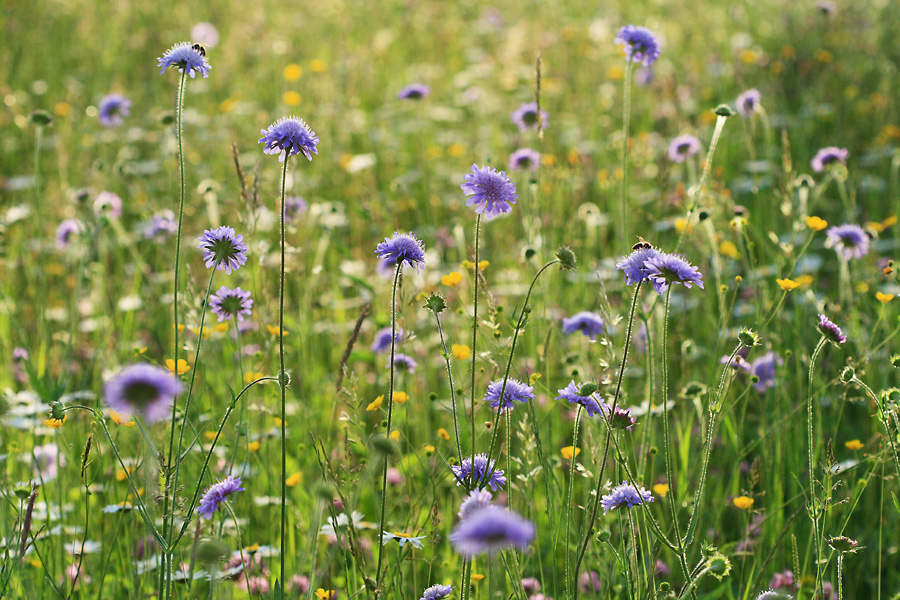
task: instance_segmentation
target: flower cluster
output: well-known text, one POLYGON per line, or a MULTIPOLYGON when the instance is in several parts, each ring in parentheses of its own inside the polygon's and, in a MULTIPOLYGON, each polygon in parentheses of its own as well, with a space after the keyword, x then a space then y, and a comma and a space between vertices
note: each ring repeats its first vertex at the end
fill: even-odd
POLYGON ((493 459, 488 459, 487 454, 479 453, 474 456, 463 459, 461 465, 452 465, 450 467, 458 486, 460 486, 464 483, 475 485, 489 485, 494 492, 506 483, 506 478, 503 470, 494 470, 495 462, 493 459), (490 473, 490 477, 487 481, 483 481, 488 473, 490 473))
POLYGON ((174 398, 182 389, 181 383, 166 370, 147 364, 135 364, 123 370, 116 376, 105 384, 104 389, 105 401, 110 408, 120 413, 131 415, 141 414, 149 424, 162 419, 169 413, 174 398))
POLYGON ((267 130, 261 130, 263 137, 257 141, 265 144, 264 153, 271 155, 278 154, 281 163, 289 156, 302 153, 311 162, 313 154, 318 154, 317 147, 319 139, 304 120, 297 117, 285 117, 273 123, 267 130))

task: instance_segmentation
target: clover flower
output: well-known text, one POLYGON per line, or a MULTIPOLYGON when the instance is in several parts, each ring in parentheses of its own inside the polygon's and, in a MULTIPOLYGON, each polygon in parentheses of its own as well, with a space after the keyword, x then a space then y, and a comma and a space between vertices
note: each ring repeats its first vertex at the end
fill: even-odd
POLYGON ((206 230, 200 238, 200 245, 197 247, 203 251, 203 257, 207 268, 215 267, 219 270, 223 270, 228 274, 246 264, 248 247, 244 244, 242 235, 236 233, 232 227, 222 226, 215 229, 206 230))
POLYGON ((870 238, 864 229, 858 225, 852 224, 842 224, 844 225, 830 227, 826 233, 825 248, 834 248, 836 253, 843 259, 848 261, 861 258, 868 253, 870 246, 870 238))
POLYGON ((698 154, 701 148, 700 140, 695 135, 685 134, 672 139, 668 148, 667 155, 670 161, 678 163, 683 163, 688 159, 698 154))
POLYGON ((241 487, 241 477, 234 478, 230 475, 223 480, 213 484, 205 491, 196 510, 199 515, 208 520, 212 519, 213 515, 225 500, 225 498, 240 491, 245 491, 245 488, 241 487))
POLYGON ((584 336, 594 340, 603 333, 604 323, 601 316, 593 312, 582 311, 570 317, 562 319, 562 330, 565 335, 570 335, 577 331, 581 331, 584 336))
POLYGON ((515 379, 507 378, 505 388, 502 380, 496 380, 490 383, 485 394, 484 400, 490 403, 493 408, 498 409, 501 413, 505 410, 513 410, 513 401, 526 402, 535 398, 533 391, 533 387, 515 379), (501 400, 501 390, 503 395, 501 400))
POLYGON ((154 422, 166 417, 169 413, 174 397, 182 390, 182 384, 166 370, 148 364, 140 363, 126 368, 104 385, 104 397, 107 405, 117 412, 130 415, 142 414, 147 422, 154 422))
POLYGON ((185 73, 185 69, 192 79, 198 72, 203 78, 208 78, 211 67, 206 60, 205 51, 188 42, 182 42, 174 45, 159 58, 157 66, 161 67, 160 74, 163 74, 168 67, 176 67, 180 73, 185 73))
POLYGON ((244 320, 244 316, 249 316, 252 312, 253 301, 251 297, 251 292, 243 290, 239 287, 232 289, 226 286, 222 286, 210 299, 210 306, 213 313, 217 315, 219 323, 236 317, 239 322, 244 320))
POLYGON ((847 340, 840 327, 831 321, 823 314, 818 314, 819 319, 818 328, 821 333, 830 341, 836 345, 845 343, 847 340))
POLYGON ((413 83, 403 88, 397 95, 397 99, 410 100, 420 100, 431 94, 431 88, 425 84, 417 83, 413 83))
POLYGON ((504 471, 494 469, 495 463, 494 459, 488 459, 487 455, 482 452, 471 457, 463 459, 461 465, 451 465, 450 467, 456 481, 457 486, 461 486, 464 482, 476 485, 485 484, 491 487, 492 491, 496 491, 506 483, 506 479, 504 475, 504 471), (489 471, 491 474, 487 482, 482 482, 485 476, 489 471))
POLYGON ((756 88, 752 88, 740 94, 736 100, 737 110, 742 117, 747 118, 751 117, 756 110, 761 98, 760 92, 756 88))
POLYGON ((537 171, 540 161, 540 153, 530 148, 520 148, 510 155, 508 167, 511 171, 528 169, 533 172, 537 171))
POLYGON ((650 30, 644 27, 629 24, 621 28, 615 39, 616 44, 624 44, 627 59, 632 62, 641 63, 645 66, 649 66, 658 59, 660 52, 658 40, 650 30))
POLYGON ((649 281, 649 270, 647 266, 647 260, 658 257, 662 255, 660 251, 652 247, 640 247, 627 256, 623 256, 620 261, 616 264, 616 268, 623 271, 626 285, 649 281))
POLYGON ((573 379, 565 388, 557 390, 560 395, 555 399, 564 399, 571 403, 579 404, 585 408, 589 417, 599 414, 606 408, 606 404, 602 400, 598 400, 593 393, 584 395, 581 389, 582 386, 578 386, 573 379))
POLYGON ((652 495, 649 491, 642 487, 637 487, 624 480, 620 485, 613 488, 609 494, 602 496, 601 501, 601 505, 605 513, 622 507, 626 507, 630 508, 645 503, 652 503, 654 500, 652 495))
MULTIPOLYGON (((511 114, 511 121, 518 126, 520 131, 525 131, 529 129, 537 129, 539 121, 537 102, 531 102, 523 104, 511 114)), ((546 111, 540 110, 540 122, 542 127, 546 127, 548 120, 548 115, 546 111)))
POLYGON ((101 125, 110 128, 123 124, 123 117, 130 116, 131 101, 127 98, 119 94, 109 94, 100 100, 98 108, 98 120, 101 125))
POLYGON ((657 293, 661 295, 667 291, 670 285, 679 283, 690 289, 694 284, 703 289, 702 275, 697 268, 689 263, 680 255, 661 253, 648 259, 644 262, 648 277, 657 293))
POLYGON ((472 173, 466 174, 460 187, 469 198, 466 205, 470 207, 474 206, 476 213, 483 214, 489 219, 511 211, 512 205, 516 203, 517 195, 515 184, 509 180, 505 172, 489 167, 479 167, 473 163, 472 173))
POLYGON ((849 154, 847 149, 836 147, 827 147, 819 150, 812 160, 811 165, 814 172, 819 173, 824 171, 826 167, 836 163, 845 164, 849 154))
POLYGON ((459 524, 448 538, 458 553, 469 556, 485 553, 494 553, 512 545, 526 550, 535 536, 535 527, 533 523, 512 512, 496 506, 489 506, 473 513, 459 524))
POLYGON ((278 154, 280 162, 284 162, 286 156, 302 153, 310 162, 313 154, 318 154, 317 147, 319 139, 303 119, 291 116, 282 118, 274 123, 266 130, 261 130, 263 137, 257 141, 265 144, 264 153, 271 155, 278 154))
POLYGON ((385 262, 395 267, 398 263, 406 262, 410 266, 416 268, 417 272, 421 266, 423 266, 425 261, 424 246, 422 241, 418 240, 412 233, 407 234, 396 232, 389 238, 385 238, 383 242, 377 244, 375 254, 385 262))

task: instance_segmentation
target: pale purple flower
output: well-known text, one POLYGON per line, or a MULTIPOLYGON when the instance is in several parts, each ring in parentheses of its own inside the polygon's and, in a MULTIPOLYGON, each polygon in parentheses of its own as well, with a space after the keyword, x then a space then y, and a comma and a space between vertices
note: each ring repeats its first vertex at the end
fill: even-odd
MULTIPOLYGON (((392 327, 388 326, 383 328, 376 332, 374 340, 371 346, 371 350, 376 353, 380 353, 388 351, 391 346, 391 341, 392 327)), ((402 329, 398 327, 395 338, 394 337, 395 342, 399 342, 402 337, 403 333, 402 329)))
MULTIPOLYGON (((416 361, 408 355, 401 353, 395 353, 393 363, 395 368, 411 373, 415 372, 418 365, 416 361)), ((388 369, 390 366, 390 360, 388 363, 388 369)))
POLYGON ((489 506, 471 514, 467 519, 461 521, 448 538, 458 553, 469 556, 485 553, 494 553, 508 547, 515 546, 523 550, 528 548, 535 535, 535 528, 534 524, 518 515, 498 506, 489 506))
POLYGON ((678 163, 683 163, 688 159, 698 154, 701 148, 700 140, 695 135, 685 134, 672 139, 669 145, 667 153, 669 160, 678 163))
POLYGON ((506 479, 502 470, 495 470, 495 460, 489 459, 485 453, 479 453, 474 456, 463 459, 461 465, 451 465, 450 467, 456 481, 458 487, 465 483, 473 485, 480 485, 485 484, 491 487, 492 491, 496 491, 506 483, 506 479), (482 481, 489 472, 491 474, 487 482, 482 481))
POLYGON ((150 220, 146 224, 143 231, 144 237, 149 240, 153 240, 159 243, 163 243, 168 238, 175 234, 177 230, 177 222, 174 213, 169 209, 164 209, 151 216, 150 220))
POLYGON ((632 285, 636 283, 650 281, 647 263, 649 259, 663 256, 660 251, 652 247, 647 248, 643 247, 635 250, 627 256, 623 256, 620 261, 616 264, 616 268, 623 271, 626 285, 632 285))
POLYGON ((222 226, 215 229, 206 230, 203 235, 199 238, 200 242, 198 248, 203 251, 203 257, 207 268, 215 267, 219 270, 223 270, 228 274, 246 264, 248 247, 244 244, 242 235, 236 233, 232 227, 222 226))
POLYGON ((452 586, 443 585, 439 584, 435 584, 424 590, 422 598, 419 600, 441 600, 449 596, 452 591, 452 586))
POLYGON ((161 67, 160 74, 163 74, 168 67, 176 67, 180 73, 185 73, 185 68, 192 79, 197 73, 201 74, 204 78, 208 77, 211 67, 208 63, 205 55, 205 51, 202 51, 189 42, 182 42, 176 44, 159 58, 157 66, 161 67))
POLYGON ((619 44, 624 44, 627 59, 636 63, 642 63, 645 67, 650 65, 657 60, 660 54, 660 50, 658 41, 654 34, 648 29, 643 27, 630 24, 621 28, 614 41, 619 44))
POLYGON ((758 377, 758 381, 754 384, 754 388, 761 393, 775 386, 776 366, 783 364, 783 360, 776 354, 771 351, 754 360, 750 368, 750 373, 758 377))
POLYGON ((631 507, 646 503, 652 503, 654 500, 652 495, 649 491, 642 487, 636 487, 624 480, 620 485, 612 489, 609 494, 602 496, 601 505, 605 513, 621 507, 631 507))
POLYGON ((93 205, 93 210, 97 216, 107 216, 118 219, 122 214, 122 200, 117 194, 103 190, 95 199, 93 205))
POLYGON ((56 248, 62 250, 67 248, 73 235, 80 235, 85 232, 85 228, 82 222, 76 219, 64 219, 59 225, 56 232, 56 248))
POLYGON ((397 95, 397 99, 412 100, 420 100, 430 95, 431 91, 430 87, 424 84, 418 83, 413 83, 403 88, 397 95))
POLYGON ((852 224, 842 224, 842 225, 830 227, 826 233, 825 248, 834 248, 837 254, 843 259, 848 261, 861 258, 869 252, 870 242, 869 236, 863 228, 858 225, 852 224))
POLYGON ((239 287, 232 289, 227 286, 222 286, 210 299, 210 303, 211 311, 217 315, 219 323, 236 317, 239 322, 244 320, 244 317, 252 314, 252 310, 253 302, 250 291, 244 291, 239 287))
POLYGON ((529 170, 533 172, 537 171, 540 161, 540 153, 530 148, 520 148, 510 155, 508 168, 512 171, 519 170, 529 170))
POLYGON ((613 411, 611 407, 607 409, 606 414, 610 427, 618 429, 625 429, 631 431, 637 421, 632 415, 631 408, 616 405, 613 411))
POLYGON ((98 120, 101 125, 110 128, 123 124, 123 117, 130 116, 131 101, 127 98, 119 94, 109 94, 101 99, 98 106, 98 120))
POLYGON ((533 594, 541 590, 541 584, 537 579, 532 577, 524 578, 521 580, 523 591, 527 594, 533 594))
POLYGON ((647 259, 645 265, 648 277, 657 293, 661 295, 667 291, 670 285, 679 283, 690 289, 694 285, 703 289, 702 275, 697 268, 689 263, 680 255, 661 253, 647 259))
POLYGON ((192 27, 190 37, 195 42, 209 48, 215 47, 219 41, 219 33, 215 26, 208 22, 199 22, 192 27))
POLYGON ((756 88, 752 88, 740 94, 736 100, 737 110, 742 117, 747 118, 751 117, 757 109, 761 98, 760 92, 756 88))
POLYGON ((407 234, 398 232, 395 232, 392 237, 386 238, 376 246, 375 252, 378 257, 394 266, 399 262, 405 262, 410 266, 416 268, 417 273, 420 267, 424 265, 425 259, 424 247, 423 242, 419 240, 411 233, 407 234))
MULTIPOLYGON (((537 102, 529 102, 523 104, 511 114, 511 121, 518 126, 521 132, 530 129, 537 129, 539 121, 537 102)), ((540 112, 540 123, 543 129, 547 126, 548 118, 547 112, 542 109, 540 112)))
POLYGON ((579 588, 582 593, 587 593, 591 591, 600 591, 601 587, 601 580, 599 574, 595 571, 588 571, 581 574, 579 578, 579 588))
POLYGON ((288 156, 302 153, 311 162, 313 154, 318 154, 317 147, 319 139, 303 119, 291 116, 282 118, 275 122, 266 130, 261 130, 263 137, 257 141, 265 144, 264 153, 271 155, 278 154, 281 163, 288 156))
POLYGON ((241 477, 234 478, 232 475, 228 475, 225 479, 210 486, 204 493, 196 510, 199 515, 208 520, 212 519, 213 515, 228 496, 241 491, 245 491, 245 488, 241 487, 241 477))
POLYGON ((818 173, 822 172, 830 165, 838 163, 845 164, 849 154, 848 150, 844 148, 834 147, 827 147, 819 150, 812 160, 811 165, 813 171, 818 173))
POLYGON ((459 506, 458 515, 461 519, 465 519, 474 512, 480 509, 487 507, 490 503, 492 499, 492 494, 486 489, 474 489, 470 492, 459 506))
POLYGON ((593 312, 582 311, 570 317, 562 319, 562 332, 566 335, 570 335, 580 330, 584 336, 594 340, 603 333, 604 323, 601 316, 593 312))
POLYGON ((149 423, 163 419, 168 415, 175 397, 182 389, 182 383, 166 370, 148 364, 140 363, 125 368, 104 385, 104 396, 106 404, 112 409, 122 414, 135 415, 140 414, 149 423))
POLYGON ((296 220, 307 211, 308 206, 304 198, 293 196, 285 198, 285 220, 288 222, 292 222, 296 220))
POLYGON ((579 404, 585 408, 589 417, 602 413, 606 406, 602 399, 598 400, 594 393, 586 395, 582 395, 579 387, 573 379, 565 388, 557 390, 560 395, 555 399, 564 399, 571 403, 579 404))
POLYGON ((471 197, 467 200, 467 206, 475 208, 477 214, 484 214, 489 220, 501 214, 510 212, 518 197, 514 183, 510 181, 505 172, 489 167, 479 167, 473 164, 471 173, 466 174, 460 187, 466 195, 471 197))
POLYGON ((524 402, 535 399, 533 391, 533 387, 517 380, 512 378, 507 378, 505 387, 502 379, 493 381, 489 384, 483 401, 489 402, 493 408, 497 409, 501 412, 508 410, 512 410, 514 406, 513 401, 524 402))

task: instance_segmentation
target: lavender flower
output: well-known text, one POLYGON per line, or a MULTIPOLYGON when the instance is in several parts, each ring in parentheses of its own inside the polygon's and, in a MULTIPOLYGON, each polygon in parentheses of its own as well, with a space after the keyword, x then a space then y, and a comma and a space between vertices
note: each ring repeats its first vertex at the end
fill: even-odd
POLYGON ((169 209, 163 209, 162 211, 155 213, 145 225, 143 233, 145 238, 149 240, 154 240, 158 243, 164 242, 167 238, 176 233, 177 229, 177 223, 174 213, 169 209))
POLYGON ((206 267, 210 268, 214 266, 219 270, 223 270, 228 274, 246 264, 248 247, 244 244, 242 234, 236 234, 234 228, 223 226, 216 229, 206 230, 200 238, 200 245, 197 247, 203 251, 203 258, 206 262, 206 267))
POLYGON ((783 364, 783 360, 776 354, 771 351, 753 361, 752 365, 750 365, 750 373, 758 377, 758 381, 754 383, 754 387, 758 392, 762 393, 775 386, 775 382, 776 366, 783 364))
POLYGON ((636 283, 650 281, 647 263, 649 259, 662 256, 661 252, 652 247, 648 248, 642 247, 635 250, 627 256, 623 256, 619 263, 616 264, 616 268, 623 271, 626 285, 632 285, 636 283))
POLYGON ((103 190, 95 199, 93 205, 93 210, 97 216, 107 216, 118 219, 122 214, 122 200, 117 194, 103 190))
POLYGON ((505 388, 503 385, 503 380, 496 380, 490 383, 487 389, 484 399, 486 402, 490 402, 491 406, 501 412, 505 410, 513 410, 513 401, 526 402, 535 398, 533 391, 533 387, 512 378, 507 378, 505 388), (501 389, 503 396, 501 400, 501 389))
POLYGON ((633 62, 642 63, 645 67, 650 65, 658 59, 660 52, 658 41, 653 33, 648 29, 643 27, 630 24, 621 28, 614 41, 619 44, 624 44, 627 59, 633 62))
MULTIPOLYGON (((394 356, 394 367, 413 374, 418 366, 416 361, 408 355, 401 353, 396 353, 394 356)), ((390 361, 388 364, 388 369, 390 366, 390 361)))
POLYGON ((760 92, 756 89, 752 88, 740 94, 736 101, 738 111, 742 117, 747 118, 751 117, 756 110, 761 98, 760 92))
POLYGON ((840 328, 823 314, 818 314, 819 319, 818 328, 821 333, 830 341, 836 345, 845 343, 847 339, 840 328))
MULTIPOLYGON (((371 350, 376 353, 380 353, 388 351, 391 346, 391 336, 392 328, 389 326, 381 329, 375 334, 374 340, 371 346, 371 350)), ((403 333, 402 329, 398 328, 395 337, 395 342, 399 342, 402 337, 403 333)))
POLYGON ((493 459, 488 459, 487 455, 482 452, 471 457, 463 459, 461 465, 452 465, 450 467, 458 486, 462 485, 464 482, 470 485, 477 485, 482 484, 482 481, 487 473, 491 473, 489 480, 483 483, 490 486, 492 490, 496 492, 498 488, 502 488, 506 481, 503 470, 494 470, 495 462, 493 459))
POLYGON ((467 202, 467 207, 475 206, 476 213, 485 215, 489 220, 503 213, 511 212, 511 205, 516 203, 517 197, 515 184, 511 182, 504 172, 490 167, 479 167, 473 163, 472 173, 466 174, 460 187, 467 196, 471 196, 467 202))
POLYGON ((652 495, 649 491, 642 487, 636 487, 624 480, 621 485, 617 486, 611 490, 610 494, 604 495, 601 500, 601 505, 605 513, 619 508, 624 506, 630 508, 645 503, 652 503, 654 500, 652 495))
POLYGON ((104 385, 104 397, 107 405, 117 412, 129 415, 141 414, 147 422, 155 422, 167 416, 175 396, 181 391, 182 384, 166 370, 147 364, 141 363, 127 367, 104 385))
POLYGON ((418 83, 413 83, 403 88, 397 95, 397 99, 410 100, 420 100, 430 95, 431 91, 430 87, 424 84, 418 83))
POLYGON ((461 519, 465 519, 474 512, 488 506, 492 499, 492 494, 485 489, 473 489, 466 497, 460 505, 458 515, 461 519))
POLYGON ((449 537, 450 540, 457 552, 469 556, 485 553, 494 553, 507 547, 516 546, 524 550, 529 546, 535 535, 535 525, 518 515, 507 510, 496 506, 489 506, 475 512, 459 524, 449 537))
POLYGON ((669 145, 667 155, 670 161, 681 163, 694 156, 700 151, 701 147, 700 140, 695 136, 689 134, 685 134, 672 139, 669 145))
POLYGON ((376 246, 375 254, 380 258, 394 266, 398 263, 406 262, 410 267, 415 267, 418 273, 419 268, 424 265, 425 260, 424 247, 423 242, 419 240, 411 233, 407 234, 395 232, 392 237, 387 238, 376 246))
POLYGON ((57 249, 63 250, 68 247, 72 236, 83 234, 85 230, 83 223, 79 220, 70 218, 62 221, 57 228, 56 235, 56 245, 57 249))
POLYGON ((250 291, 244 291, 239 287, 232 289, 226 286, 222 286, 210 299, 210 304, 212 312, 217 315, 219 323, 236 317, 239 322, 244 320, 244 315, 249 316, 252 312, 252 308, 253 302, 250 291))
POLYGON ((452 591, 452 586, 436 584, 423 591, 423 597, 419 600, 441 600, 449 596, 452 591))
MULTIPOLYGON (((537 129, 539 120, 538 115, 538 109, 536 101, 523 104, 511 114, 511 121, 518 126, 520 131, 525 131, 529 129, 537 129)), ((542 127, 546 127, 548 120, 548 115, 545 110, 540 110, 540 120, 542 127)))
POLYGON ((540 161, 540 153, 530 148, 520 148, 510 155, 508 168, 512 171, 529 169, 533 172, 537 171, 540 161))
POLYGON ((864 229, 858 225, 852 224, 842 224, 844 225, 829 227, 825 243, 825 248, 834 248, 838 256, 848 261, 861 258, 869 252, 870 240, 868 235, 864 229))
POLYGON ((292 222, 298 218, 307 211, 308 206, 304 198, 292 196, 285 199, 285 218, 287 222, 292 222))
POLYGON ((813 171, 818 173, 822 172, 830 165, 838 163, 845 164, 849 154, 847 149, 836 147, 827 147, 819 150, 812 160, 811 165, 813 171))
POLYGON ((245 491, 245 488, 241 487, 241 476, 235 478, 229 474, 225 479, 210 486, 204 493, 196 510, 204 519, 211 520, 221 504, 224 502, 225 498, 240 491, 245 491))
POLYGON ((598 400, 593 392, 584 396, 581 388, 584 386, 577 386, 573 379, 565 388, 557 390, 560 395, 555 399, 564 399, 571 403, 579 404, 585 408, 589 417, 599 414, 606 408, 606 404, 602 400, 598 400))
POLYGON ((131 101, 127 98, 119 94, 110 94, 100 99, 98 110, 98 120, 101 125, 111 128, 123 124, 123 117, 130 116, 131 101))
POLYGON ((209 72, 211 67, 208 63, 205 55, 205 51, 189 42, 182 42, 176 44, 159 58, 157 66, 161 67, 160 74, 163 74, 168 67, 176 67, 180 73, 185 73, 186 69, 192 79, 198 73, 205 78, 209 77, 209 72))
POLYGON ((570 335, 577 331, 581 331, 583 335, 593 340, 603 333, 604 323, 600 315, 590 312, 584 311, 562 320, 562 330, 565 335, 570 335))
POLYGON ((660 295, 666 292, 670 285, 679 283, 690 289, 694 284, 703 289, 702 275, 697 268, 686 261, 682 256, 664 253, 659 253, 658 255, 648 258, 645 263, 648 277, 652 283, 655 291, 660 295))
POLYGON ((266 130, 260 130, 263 135, 257 142, 265 144, 264 153, 270 155, 279 154, 279 161, 284 162, 286 156, 302 153, 310 162, 313 154, 318 154, 317 147, 319 139, 306 122, 299 118, 291 116, 282 118, 275 122, 266 130))

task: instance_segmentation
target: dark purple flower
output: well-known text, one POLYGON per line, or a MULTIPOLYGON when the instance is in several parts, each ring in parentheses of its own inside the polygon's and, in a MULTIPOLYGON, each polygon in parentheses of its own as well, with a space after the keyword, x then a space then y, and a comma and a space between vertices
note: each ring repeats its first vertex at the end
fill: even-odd
POLYGON ((586 395, 582 395, 581 386, 577 386, 573 379, 565 388, 557 390, 560 395, 555 399, 564 399, 571 403, 579 404, 585 408, 589 417, 599 414, 606 408, 606 404, 602 400, 597 398, 593 392, 586 395))
POLYGON ((624 44, 627 59, 633 62, 641 63, 645 66, 649 66, 658 59, 660 52, 658 41, 653 33, 648 29, 644 27, 629 24, 621 28, 614 41, 619 44, 624 44))
POLYGON ((758 377, 758 381, 754 383, 754 387, 758 392, 762 393, 775 386, 775 382, 776 366, 783 364, 783 360, 773 352, 771 351, 753 361, 750 367, 750 373, 758 377))
POLYGON ((196 73, 200 74, 205 78, 209 76, 209 72, 211 68, 206 59, 205 52, 196 48, 189 42, 182 42, 176 44, 159 58, 157 66, 161 67, 160 74, 163 74, 168 67, 176 67, 180 73, 184 73, 186 68, 191 78, 195 77, 196 73))
POLYGON ((756 88, 752 88, 740 94, 736 100, 737 110, 743 118, 748 118, 752 116, 756 110, 761 98, 760 92, 756 88))
POLYGON ((167 238, 176 233, 177 229, 177 223, 173 211, 168 209, 164 209, 151 216, 150 220, 145 224, 143 233, 145 238, 160 243, 164 242, 167 238))
POLYGON ((97 216, 108 216, 114 218, 120 218, 122 214, 122 200, 117 194, 107 191, 103 191, 96 196, 93 205, 93 210, 97 216))
POLYGON ((812 160, 811 165, 814 172, 822 172, 830 165, 837 163, 845 164, 849 154, 847 149, 836 147, 827 147, 819 150, 812 160))
POLYGON ((418 83, 414 83, 405 87, 397 94, 397 98, 407 100, 420 100, 430 95, 431 91, 430 87, 424 84, 418 83))
POLYGON ((287 222, 291 222, 295 220, 307 211, 308 206, 304 198, 292 196, 285 199, 285 218, 287 222))
MULTIPOLYGON (((538 115, 538 109, 536 101, 523 104, 511 114, 512 122, 518 126, 521 132, 530 129, 537 129, 539 120, 538 115)), ((546 111, 540 110, 540 121, 542 128, 546 127, 548 120, 548 115, 546 111)))
POLYGON ((252 312, 253 301, 251 297, 251 292, 243 290, 239 287, 232 289, 226 286, 222 286, 210 299, 210 306, 213 313, 217 315, 219 323, 236 317, 239 322, 244 320, 244 315, 249 316, 252 312))
POLYGON ((847 339, 840 328, 823 314, 818 314, 819 319, 818 328, 820 331, 828 340, 837 345, 845 343, 847 339))
POLYGON ((655 258, 661 256, 661 252, 651 246, 650 248, 639 248, 635 250, 627 256, 625 256, 616 264, 616 268, 623 271, 626 285, 632 285, 636 283, 649 281, 649 271, 646 263, 651 258, 655 258))
POLYGON ((452 586, 443 585, 439 584, 435 584, 424 590, 422 598, 419 600, 441 600, 449 596, 452 591, 452 586))
POLYGON ((529 169, 533 172, 537 171, 540 160, 540 153, 530 148, 520 148, 510 155, 508 168, 512 171, 529 169))
POLYGON ((570 317, 562 319, 562 330, 565 335, 570 335, 577 331, 581 331, 583 335, 593 340, 603 333, 604 323, 600 315, 590 312, 584 311, 576 314, 570 317))
POLYGON ((636 487, 624 480, 620 485, 612 489, 609 494, 602 496, 601 505, 605 513, 624 506, 630 508, 645 503, 652 503, 654 500, 652 495, 649 491, 642 487, 636 487))
POLYGON ((245 491, 245 488, 241 487, 241 477, 234 478, 230 475, 223 480, 213 484, 205 491, 196 510, 202 517, 208 520, 212 519, 213 515, 224 501, 226 497, 231 495, 240 491, 245 491))
POLYGON ((511 205, 516 203, 517 195, 515 186, 503 172, 490 167, 479 167, 473 164, 471 173, 466 174, 460 187, 467 196, 471 196, 467 202, 467 207, 475 206, 476 213, 485 215, 489 220, 503 213, 511 212, 511 205))
POLYGON ((637 421, 632 415, 630 408, 626 408, 616 405, 614 411, 607 410, 607 416, 610 426, 617 429, 625 429, 631 431, 637 421))
POLYGON ((677 163, 683 163, 689 158, 694 156, 701 150, 701 144, 699 139, 695 136, 689 134, 685 134, 672 139, 669 145, 667 155, 670 160, 677 163))
POLYGON ((216 229, 206 230, 199 239, 201 244, 197 247, 203 251, 203 257, 207 268, 215 267, 219 270, 223 270, 228 274, 246 264, 248 247, 244 244, 242 234, 236 234, 234 228, 223 226, 216 229))
POLYGON ((489 506, 471 514, 467 519, 463 520, 449 536, 450 541, 458 553, 468 556, 495 552, 511 546, 527 549, 536 534, 534 524, 518 515, 498 506, 489 506))
POLYGON ((377 256, 392 266, 396 266, 398 262, 406 262, 410 267, 415 267, 418 273, 419 268, 424 265, 425 258, 423 242, 419 240, 411 233, 407 234, 398 232, 395 232, 392 237, 387 238, 376 246, 375 252, 377 256))
MULTIPOLYGON (((371 346, 372 352, 380 353, 388 351, 391 346, 391 336, 392 328, 389 326, 383 328, 376 332, 374 340, 371 346)), ((395 342, 399 342, 403 334, 403 330, 398 327, 395 338, 395 342)))
POLYGON ((260 130, 263 135, 257 142, 265 144, 264 153, 270 155, 279 154, 280 162, 284 162, 286 156, 302 153, 311 162, 313 154, 318 154, 317 145, 320 140, 303 119, 291 116, 282 118, 275 122, 266 130, 260 130))
POLYGON ((104 385, 104 400, 110 408, 120 413, 130 415, 142 415, 147 422, 151 423, 164 418, 169 414, 174 398, 181 391, 182 383, 166 370, 147 364, 140 363, 127 367, 104 385))
POLYGON ((498 409, 501 413, 505 410, 512 410, 514 406, 513 401, 526 402, 535 398, 533 391, 533 387, 512 378, 507 378, 505 388, 502 380, 496 380, 491 382, 488 387, 484 399, 485 401, 490 403, 493 408, 498 409), (501 400, 501 389, 503 395, 501 400))
POLYGON ((649 279, 652 283, 655 291, 660 295, 666 292, 670 285, 679 283, 690 289, 694 284, 703 289, 702 275, 697 268, 689 263, 680 255, 661 253, 647 259, 645 265, 649 279))
POLYGON ((869 236, 863 228, 858 225, 852 224, 842 224, 844 225, 830 227, 826 233, 825 248, 834 248, 839 256, 848 261, 861 258, 868 253, 870 245, 870 240, 869 236))
MULTIPOLYGON (((416 361, 408 355, 400 353, 395 353, 393 362, 395 368, 403 370, 410 373, 414 373, 418 365, 416 361)), ((390 368, 390 362, 387 367, 390 368)))
POLYGON ((492 494, 485 489, 475 489, 469 493, 460 505, 458 512, 459 519, 465 519, 474 512, 490 505, 492 498, 492 494))
POLYGON ((119 94, 109 94, 100 100, 98 108, 98 120, 100 124, 106 127, 114 127, 120 125, 124 122, 122 118, 130 115, 131 101, 127 98, 119 94))
POLYGON ((457 486, 461 486, 464 482, 473 485, 485 484, 491 487, 492 491, 496 491, 506 483, 506 479, 502 470, 494 470, 495 462, 493 459, 488 459, 487 455, 483 453, 479 453, 472 457, 465 458, 460 465, 451 465, 451 470, 456 480, 457 486), (489 480, 485 482, 482 482, 487 473, 491 473, 489 480))
POLYGON ((67 248, 73 235, 80 235, 85 232, 85 228, 82 222, 76 219, 65 219, 59 225, 56 232, 56 248, 62 250, 67 248))

